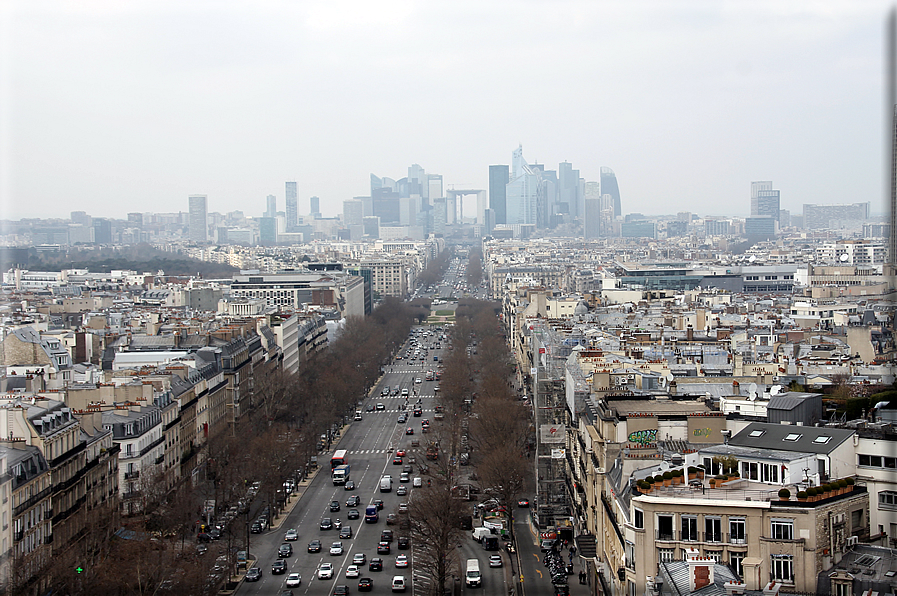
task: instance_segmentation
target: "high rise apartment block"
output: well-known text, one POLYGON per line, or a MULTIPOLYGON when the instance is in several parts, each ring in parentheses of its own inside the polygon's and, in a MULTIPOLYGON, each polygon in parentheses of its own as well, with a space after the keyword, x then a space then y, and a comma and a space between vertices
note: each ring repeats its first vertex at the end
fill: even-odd
POLYGON ((285 184, 285 196, 286 224, 287 232, 294 232, 298 225, 298 195, 297 182, 288 180, 285 184))

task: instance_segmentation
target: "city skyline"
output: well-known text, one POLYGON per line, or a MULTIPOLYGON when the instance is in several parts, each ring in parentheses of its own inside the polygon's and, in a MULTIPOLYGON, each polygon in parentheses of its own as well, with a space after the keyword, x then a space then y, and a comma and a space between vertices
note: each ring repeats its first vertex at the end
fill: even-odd
POLYGON ((341 213, 343 201, 366 193, 370 172, 389 172, 415 161, 443 175, 445 187, 488 189, 488 166, 507 162, 508 151, 522 143, 531 161, 551 168, 572 161, 586 181, 599 181, 602 167, 611 167, 625 186, 625 212, 666 213, 672 203, 699 214, 747 215, 750 181, 775 179, 785 209, 795 211, 804 203, 872 202, 872 213, 885 212, 882 89, 885 2, 742 5, 691 2, 664 6, 571 2, 560 5, 534 3, 525 11, 510 3, 433 5, 410 2, 306 7, 265 6, 246 13, 234 2, 195 12, 167 4, 137 2, 114 9, 100 3, 76 7, 52 1, 38 5, 22 3, 3 14, 11 34, 2 50, 0 118, 0 206, 3 218, 64 217, 74 208, 114 219, 151 204, 155 211, 181 211, 185 195, 207 194, 210 211, 256 213, 269 193, 285 206, 284 180, 296 181, 300 215, 311 196, 318 196, 325 218, 341 213), (834 168, 851 171, 853 196, 848 199, 830 180, 834 168), (553 85, 536 85, 519 70, 548 72, 553 85), (259 111, 259 88, 272 88, 259 111), (424 30, 433 44, 411 42, 424 30), (358 88, 377 89, 376 97, 355 93, 358 88), (374 32, 391 30, 388 43, 374 32), (403 72, 420 73, 406 82, 403 72))

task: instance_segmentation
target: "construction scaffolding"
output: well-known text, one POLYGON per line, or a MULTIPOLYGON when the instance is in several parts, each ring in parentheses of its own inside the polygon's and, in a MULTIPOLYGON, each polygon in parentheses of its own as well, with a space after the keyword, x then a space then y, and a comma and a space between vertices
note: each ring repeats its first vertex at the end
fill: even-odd
POLYGON ((536 476, 537 496, 534 520, 539 528, 572 529, 572 511, 566 483, 566 459, 568 414, 566 404, 565 361, 571 350, 559 340, 561 335, 551 328, 550 321, 536 320, 530 326, 530 335, 533 360, 531 371, 533 382, 535 417, 535 426, 537 430, 536 463, 536 476))

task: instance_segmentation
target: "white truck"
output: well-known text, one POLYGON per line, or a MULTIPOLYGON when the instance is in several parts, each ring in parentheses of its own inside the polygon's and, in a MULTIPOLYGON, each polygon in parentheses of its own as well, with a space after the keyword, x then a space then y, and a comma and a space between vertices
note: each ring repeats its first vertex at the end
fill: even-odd
POLYGON ((390 475, 384 475, 380 481, 379 489, 381 493, 387 492, 391 492, 392 483, 392 479, 390 475))
POLYGON ((349 478, 350 472, 350 467, 348 464, 344 464, 333 469, 332 474, 332 480, 334 485, 344 485, 349 478))
POLYGON ((466 567, 465 580, 467 587, 479 587, 481 583, 481 576, 478 559, 468 559, 466 567))

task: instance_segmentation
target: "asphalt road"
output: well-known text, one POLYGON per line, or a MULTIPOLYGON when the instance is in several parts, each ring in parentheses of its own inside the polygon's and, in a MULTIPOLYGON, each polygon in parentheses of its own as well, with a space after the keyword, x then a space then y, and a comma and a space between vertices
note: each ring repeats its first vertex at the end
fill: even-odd
MULTIPOLYGON (((298 502, 278 529, 252 536, 250 551, 263 573, 259 582, 243 582, 237 592, 241 595, 276 595, 287 589, 284 583, 289 573, 299 573, 302 578, 301 586, 292 590, 294 594, 330 595, 337 585, 347 585, 351 594, 357 593, 358 578, 345 578, 345 571, 356 552, 365 554, 368 562, 379 555, 383 560, 383 571, 369 571, 367 564, 361 568, 361 577, 370 577, 374 583, 373 594, 391 593, 391 580, 394 575, 404 575, 410 586, 415 572, 413 544, 411 550, 398 550, 394 540, 390 554, 376 554, 381 529, 392 528, 396 538, 408 534, 408 530, 386 525, 386 515, 396 511, 399 504, 413 498, 414 488, 408 483, 408 496, 396 496, 401 466, 393 464, 394 449, 409 448, 412 439, 424 440, 427 436, 420 433, 421 421, 427 417, 435 426, 433 415, 436 381, 426 381, 426 371, 436 369, 438 362, 433 361, 433 355, 441 358, 446 342, 438 351, 432 334, 429 339, 419 339, 423 345, 431 346, 423 360, 397 360, 387 368, 380 382, 362 402, 363 420, 353 422, 334 449, 346 449, 351 470, 350 477, 357 486, 351 492, 332 484, 327 461, 333 451, 319 455, 321 469, 311 482, 298 502), (290 543, 293 547, 293 556, 286 558, 287 574, 273 576, 271 568, 286 532, 290 528, 298 529, 299 539, 290 543), (353 528, 353 538, 342 540, 344 553, 332 556, 328 552, 332 542, 339 541, 337 529, 320 530, 320 521, 324 516, 339 520, 353 528), (401 396, 380 396, 381 388, 398 386, 409 388, 407 423, 398 422, 404 400, 401 396), (365 507, 375 499, 382 499, 385 503, 378 523, 370 524, 363 521, 365 507), (362 519, 348 521, 346 499, 351 495, 358 495, 361 503, 358 509, 362 519), (382 474, 391 474, 394 480, 392 493, 380 493, 378 487, 382 474), (334 579, 317 579, 317 571, 324 562, 334 565, 334 579), (396 569, 396 554, 407 554, 411 562, 408 568, 396 569), (314 539, 322 541, 321 553, 307 553, 308 542, 314 539), (424 414, 420 417, 411 416, 411 408, 420 396, 424 414), (334 499, 340 502, 340 512, 330 512, 329 505, 334 499), (368 405, 383 404, 384 410, 365 411, 368 405), (413 436, 406 435, 404 430, 410 426, 416 431, 413 436)), ((487 553, 468 537, 458 550, 462 567, 466 558, 475 556, 480 560, 484 587, 476 591, 488 596, 503 596, 507 594, 502 569, 489 569, 487 553)), ((407 342, 399 354, 408 355, 409 346, 407 342)), ((416 464, 410 478, 419 475, 416 464)))

